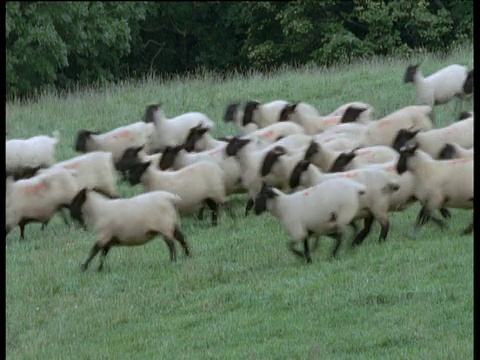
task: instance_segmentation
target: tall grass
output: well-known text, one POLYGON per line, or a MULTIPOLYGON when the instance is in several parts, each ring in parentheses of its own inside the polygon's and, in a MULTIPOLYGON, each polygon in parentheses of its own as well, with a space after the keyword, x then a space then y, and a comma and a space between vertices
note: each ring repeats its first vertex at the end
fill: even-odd
MULTIPOLYGON (((186 217, 182 219, 182 228, 191 246, 192 257, 170 264, 166 245, 159 240, 137 248, 114 248, 109 254, 105 271, 97 274, 93 267, 83 274, 79 269, 94 241, 94 234, 65 226, 60 218, 55 217, 44 232, 35 224, 26 227, 26 241, 20 242, 18 229, 8 235, 6 242, 6 355, 12 359, 102 358, 211 359, 456 359, 473 358, 473 238, 457 235, 470 219, 471 213, 454 210, 448 228, 443 231, 434 226, 425 227, 416 241, 409 234, 419 207, 415 206, 402 213, 391 215, 391 231, 386 243, 378 244, 379 227, 375 225, 371 234, 359 248, 351 249, 345 243, 334 262, 326 259, 332 245, 327 237, 313 256, 313 265, 304 265, 287 250, 285 230, 269 215, 243 217, 245 197, 234 196, 232 210, 221 214, 218 228, 209 227, 209 222, 186 217)), ((414 87, 402 83, 404 69, 409 63, 424 58, 422 69, 425 75, 453 62, 472 67, 473 46, 464 46, 447 56, 424 54, 414 59, 376 58, 326 69, 313 66, 280 69, 269 74, 252 73, 247 76, 237 74, 225 79, 212 73, 167 80, 151 77, 135 83, 127 82, 98 89, 85 89, 66 95, 46 94, 37 102, 10 102, 6 126, 12 139, 60 130, 62 137, 58 147, 58 161, 74 156, 73 143, 76 131, 83 128, 102 131, 140 120, 147 104, 161 102, 168 117, 188 111, 201 111, 216 121, 215 135, 234 134, 234 127, 221 121, 226 105, 233 101, 250 99, 304 101, 317 106, 321 113, 329 113, 343 103, 356 100, 371 103, 378 117, 415 102, 414 87)), ((450 123, 457 117, 458 107, 452 103, 436 109, 436 127, 450 123)), ((138 194, 142 189, 121 184, 120 190, 123 197, 138 194)), ((474 104, 466 102, 462 107, 470 110, 474 104)))

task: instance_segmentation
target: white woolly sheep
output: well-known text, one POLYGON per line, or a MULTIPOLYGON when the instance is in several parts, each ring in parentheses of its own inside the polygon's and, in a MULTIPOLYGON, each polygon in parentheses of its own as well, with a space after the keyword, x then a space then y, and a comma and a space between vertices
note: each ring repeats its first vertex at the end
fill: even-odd
POLYGON ((263 128, 278 122, 280 113, 284 107, 288 104, 288 101, 282 100, 276 100, 266 103, 261 103, 257 101, 248 101, 245 106, 244 111, 242 125, 245 126, 253 122, 253 123, 257 124, 259 128, 263 128))
POLYGON ((385 241, 389 231, 390 223, 388 218, 389 202, 389 197, 400 188, 396 177, 386 172, 374 169, 362 168, 350 171, 329 174, 322 173, 320 169, 306 160, 301 160, 293 170, 290 179, 290 186, 293 190, 299 186, 304 187, 312 186, 326 180, 346 178, 356 181, 366 186, 366 194, 362 198, 360 206, 360 211, 356 214, 355 219, 364 219, 364 228, 355 237, 352 245, 357 245, 361 243, 370 231, 374 219, 380 223, 381 227, 381 231, 379 241, 385 241))
POLYGON ((180 200, 179 196, 163 191, 154 191, 129 198, 117 199, 108 199, 102 195, 84 188, 75 197, 70 206, 72 217, 81 223, 85 223, 84 217, 97 233, 97 239, 90 251, 88 258, 81 266, 82 271, 87 270, 89 264, 99 251, 102 251, 98 271, 103 269, 105 259, 111 247, 118 246, 137 246, 145 244, 159 235, 163 237, 169 249, 171 261, 176 261, 176 252, 174 240, 178 241, 183 248, 185 255, 189 257, 189 247, 180 228, 180 219, 176 207, 180 200))
POLYGON ((425 78, 419 69, 419 64, 407 66, 404 76, 404 83, 412 82, 415 86, 417 94, 417 101, 419 104, 433 106, 447 103, 455 97, 463 97, 473 92, 473 69, 470 70, 465 66, 454 64, 441 69, 425 78))
POLYGON ((116 185, 118 178, 113 161, 113 153, 102 151, 94 151, 54 164, 50 169, 62 168, 76 171, 75 180, 81 190, 83 187, 100 192, 111 198, 116 198, 120 196, 116 185))
MULTIPOLYGON (((423 206, 422 210, 417 219, 414 229, 414 236, 420 226, 430 220, 432 220, 441 227, 445 226, 442 221, 433 217, 433 210, 443 208, 473 209, 473 175, 474 167, 473 160, 464 159, 444 160, 436 160, 426 153, 418 148, 418 144, 400 150, 400 156, 397 165, 397 172, 400 174, 409 171, 414 175, 414 195, 420 201, 423 206)), ((473 219, 472 222, 461 234, 467 234, 473 231, 473 219)))
POLYGON ((28 179, 13 181, 13 177, 8 177, 6 181, 6 235, 18 225, 20 228, 20 239, 24 239, 24 229, 27 224, 33 222, 38 222, 42 223, 42 227, 47 225, 49 221, 57 211, 68 206, 78 190, 73 173, 64 169, 51 169, 28 179))
POLYGON ((129 125, 119 127, 110 131, 103 133, 87 130, 78 130, 75 145, 75 151, 84 153, 96 151, 104 151, 111 152, 113 155, 114 162, 117 162, 122 155, 126 148, 134 146, 146 145, 147 151, 150 151, 151 143, 154 131, 154 125, 149 123, 141 122, 137 122, 129 125))
POLYGON ((285 194, 277 189, 264 185, 255 200, 255 214, 259 215, 267 210, 281 222, 290 237, 290 250, 296 255, 305 259, 307 263, 311 263, 311 259, 308 241, 310 235, 328 235, 337 240, 331 254, 332 258, 336 256, 342 241, 346 226, 351 223, 359 210, 360 204, 359 198, 366 192, 366 186, 347 179, 336 179, 332 181, 325 181, 320 184, 292 194, 285 194), (302 252, 295 248, 298 242, 303 242, 304 251, 302 252))
POLYGON ((53 131, 53 137, 42 135, 36 136, 26 139, 13 139, 6 141, 5 150, 6 176, 13 176, 15 180, 26 178, 33 176, 38 169, 49 167, 55 163, 55 148, 59 141, 61 134, 57 131, 53 131))
POLYGON ((218 164, 212 162, 202 161, 188 166, 176 171, 161 171, 150 167, 150 162, 140 163, 133 165, 129 173, 128 181, 131 185, 142 184, 144 192, 159 190, 167 191, 179 195, 182 200, 177 204, 180 214, 185 215, 199 210, 206 204, 212 212, 211 221, 213 226, 218 225, 218 207, 226 202, 225 174, 218 164))
POLYGON ((201 112, 188 112, 172 118, 168 118, 167 119, 161 107, 157 104, 147 106, 144 117, 144 121, 147 123, 155 123, 155 130, 153 138, 153 148, 155 152, 163 151, 166 146, 176 146, 184 143, 189 132, 192 128, 201 124, 204 127, 212 128, 214 126, 214 122, 201 112))
POLYGON ((406 129, 401 129, 398 133, 393 143, 392 147, 398 151, 404 146, 414 142, 418 144, 420 149, 427 153, 433 158, 437 158, 445 144, 452 142, 466 148, 472 148, 474 140, 473 130, 474 122, 473 117, 456 122, 444 127, 421 132, 417 130, 414 131, 406 129))

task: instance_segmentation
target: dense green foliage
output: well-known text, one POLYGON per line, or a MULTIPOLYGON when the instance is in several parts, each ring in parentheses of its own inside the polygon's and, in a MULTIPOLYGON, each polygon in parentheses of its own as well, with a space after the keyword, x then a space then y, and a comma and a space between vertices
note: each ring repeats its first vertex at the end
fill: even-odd
MULTIPOLYGON (((5 249, 6 273, 5 350, 7 359, 366 359, 472 359, 474 344, 473 236, 457 235, 471 221, 472 212, 453 209, 447 228, 442 230, 432 224, 424 227, 416 241, 408 237, 420 206, 415 205, 403 212, 390 214, 391 227, 387 242, 377 243, 380 228, 376 223, 363 245, 351 250, 349 233, 335 261, 327 261, 334 241, 324 237, 309 266, 291 254, 287 247, 288 236, 277 220, 270 214, 243 216, 247 196, 237 195, 231 198, 231 211, 221 210, 218 227, 211 227, 207 218, 202 221, 182 216, 182 229, 190 244, 192 256, 186 260, 180 252, 177 264, 169 263, 167 247, 160 239, 139 247, 112 248, 108 256, 104 273, 96 273, 98 258, 84 274, 80 269, 95 239, 94 233, 65 225, 60 216, 55 216, 43 232, 38 224, 27 225, 25 241, 18 241, 18 228, 7 236, 5 249)), ((267 74, 252 71, 249 77, 238 75, 226 78, 206 71, 202 77, 185 76, 171 81, 152 76, 139 82, 129 81, 59 96, 54 93, 43 94, 38 101, 11 101, 7 118, 8 138, 28 137, 60 130, 61 139, 57 147, 57 161, 76 156, 73 146, 76 132, 82 128, 105 131, 140 120, 146 105, 161 100, 169 118, 188 111, 202 111, 215 121, 214 135, 235 134, 234 125, 220 121, 226 106, 233 99, 257 99, 264 102, 277 99, 284 99, 309 102, 325 115, 346 102, 358 100, 372 104, 377 118, 414 102, 415 92, 411 84, 402 84, 403 73, 409 61, 424 60, 422 67, 427 74, 449 63, 473 65, 473 46, 469 44, 455 49, 446 57, 427 54, 406 59, 376 59, 325 68, 312 65, 295 69, 286 68, 267 74)), ((454 102, 436 108, 436 128, 451 123, 460 111, 454 102)), ((118 185, 122 198, 141 193, 141 186, 118 185)), ((472 110, 472 101, 462 103, 464 110, 472 110)))
POLYGON ((313 62, 320 65, 331 64, 339 60, 346 60, 374 55, 398 54, 420 48, 430 51, 445 51, 457 42, 473 38, 473 1, 439 0, 432 1, 324 0, 303 0, 287 2, 40 2, 7 2, 6 9, 7 96, 26 96, 47 87, 60 89, 97 82, 141 77, 150 72, 161 74, 181 73, 199 68, 220 71, 251 68, 267 69, 284 64, 302 64, 313 62))

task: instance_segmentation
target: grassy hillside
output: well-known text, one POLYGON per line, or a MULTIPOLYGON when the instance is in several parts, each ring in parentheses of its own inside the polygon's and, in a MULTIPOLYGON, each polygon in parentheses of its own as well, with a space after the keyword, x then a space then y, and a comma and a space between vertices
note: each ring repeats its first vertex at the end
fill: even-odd
MULTIPOLYGON (((468 359, 473 357, 473 237, 458 235, 471 219, 471 212, 452 210, 453 217, 445 231, 428 225, 414 241, 409 234, 419 208, 415 205, 403 213, 391 214, 391 230, 386 243, 378 244, 379 226, 375 223, 372 233, 359 248, 351 249, 344 243, 336 260, 327 260, 332 244, 330 239, 323 240, 310 265, 306 265, 289 253, 285 231, 270 214, 243 216, 245 197, 236 195, 232 212, 221 212, 218 228, 210 228, 209 221, 183 217, 182 228, 191 248, 192 257, 170 264, 166 244, 161 239, 136 248, 113 248, 109 255, 104 273, 95 272, 97 261, 84 274, 79 269, 95 239, 94 234, 65 226, 60 217, 55 217, 44 232, 37 223, 26 227, 26 241, 20 243, 18 228, 6 238, 6 354, 9 359, 103 358, 114 359, 386 359, 468 359)), ((348 101, 362 101, 373 105, 377 118, 415 102, 414 87, 402 83, 404 70, 409 63, 424 59, 421 68, 425 75, 451 63, 473 66, 473 47, 469 44, 448 56, 422 55, 414 59, 378 59, 324 69, 313 67, 280 70, 270 75, 235 76, 226 80, 211 74, 167 81, 151 78, 141 83, 127 83, 98 90, 91 89, 60 97, 49 93, 36 103, 10 103, 7 120, 8 138, 33 136, 59 130, 62 136, 58 149, 58 161, 77 155, 73 149, 74 136, 80 128, 103 131, 140 120, 146 105, 160 102, 169 117, 188 111, 201 111, 217 122, 214 135, 234 134, 234 127, 221 121, 226 104, 245 99, 306 101, 326 114, 348 101)), ((446 125, 456 118, 459 108, 452 103, 436 109, 436 126, 446 125)), ((126 197, 140 193, 141 188, 120 185, 121 194, 126 197)), ((472 101, 461 104, 462 109, 473 109, 472 101)))

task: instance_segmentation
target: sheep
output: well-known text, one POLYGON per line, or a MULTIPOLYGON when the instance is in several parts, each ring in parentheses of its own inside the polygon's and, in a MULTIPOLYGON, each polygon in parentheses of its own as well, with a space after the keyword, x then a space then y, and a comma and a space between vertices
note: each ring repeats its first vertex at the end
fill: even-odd
POLYGON ((433 158, 437 158, 439 155, 443 147, 449 142, 454 142, 462 147, 469 148, 473 147, 474 136, 473 135, 473 131, 474 121, 472 116, 470 118, 456 122, 444 127, 421 132, 417 130, 400 129, 393 143, 393 148, 397 150, 397 151, 408 143, 414 142, 418 143, 420 149, 426 152, 433 158))
POLYGON ((290 181, 290 188, 294 189, 300 186, 304 187, 312 186, 326 180, 346 178, 357 181, 367 187, 365 196, 361 201, 360 211, 356 214, 355 219, 364 219, 364 228, 356 235, 352 244, 357 245, 361 243, 368 234, 374 219, 380 223, 381 229, 379 241, 385 241, 389 231, 390 223, 388 217, 389 201, 389 197, 400 188, 397 178, 386 172, 373 169, 361 168, 356 170, 330 174, 324 174, 315 166, 306 160, 301 160, 294 168, 291 174, 290 181))
POLYGON ((180 196, 181 200, 177 205, 180 214, 184 215, 189 214, 198 210, 204 205, 208 206, 212 212, 211 218, 211 222, 214 227, 218 224, 218 206, 226 202, 225 174, 222 169, 216 163, 204 161, 187 166, 177 171, 161 171, 150 167, 150 161, 134 164, 129 172, 128 178, 128 182, 133 186, 141 183, 145 192, 157 190, 162 190, 171 192, 180 196))
POLYGON ((113 158, 113 153, 102 151, 95 151, 80 155, 72 158, 55 164, 49 169, 56 169, 61 168, 73 171, 76 173, 75 180, 79 187, 80 188, 86 187, 89 189, 98 191, 109 197, 114 198, 120 197, 116 185, 118 177, 114 167, 113 158))
MULTIPOLYGON (((444 222, 432 216, 433 209, 445 208, 473 209, 473 175, 474 167, 473 160, 465 159, 443 160, 435 160, 425 152, 419 149, 418 143, 401 149, 400 154, 396 168, 398 173, 402 174, 410 170, 414 177, 414 196, 420 201, 423 206, 414 227, 414 236, 421 225, 425 223, 429 220, 433 220, 439 227, 444 227, 444 222)), ((473 219, 472 222, 466 229, 462 231, 463 235, 473 232, 473 219)))
POLYGON ((149 123, 141 122, 137 122, 129 125, 119 127, 110 131, 103 133, 83 129, 78 131, 77 134, 75 144, 75 151, 82 153, 97 151, 104 151, 111 152, 113 155, 114 162, 117 162, 127 147, 136 146, 145 144, 149 151, 151 146, 152 138, 154 131, 154 125, 149 123))
POLYGON ((20 238, 22 241, 25 237, 24 233, 26 225, 32 222, 38 222, 42 223, 42 228, 47 225, 50 220, 57 211, 63 208, 68 207, 78 188, 72 172, 65 169, 50 169, 31 178, 14 181, 12 177, 6 178, 6 235, 18 225, 20 228, 20 238))
POLYGON ((13 139, 6 141, 5 148, 5 154, 6 176, 13 176, 15 180, 26 178, 33 176, 37 170, 51 166, 55 163, 55 148, 60 139, 60 132, 54 131, 52 137, 44 135, 35 136, 27 139, 13 139))
POLYGON ((444 104, 450 101, 455 97, 463 97, 473 92, 473 69, 470 70, 465 66, 454 64, 441 69, 425 78, 424 78, 419 68, 419 64, 414 65, 409 65, 406 70, 404 76, 404 83, 414 83, 417 94, 417 100, 418 104, 432 106, 444 104))
POLYGON ((225 111, 223 119, 225 123, 232 122, 237 130, 237 135, 243 136, 248 134, 254 131, 259 129, 258 125, 252 122, 251 122, 243 126, 243 117, 244 113, 242 108, 241 108, 239 103, 233 103, 228 105, 225 111))
POLYGON ((86 271, 91 260, 101 251, 100 262, 98 272, 103 269, 105 259, 111 247, 116 246, 135 246, 142 245, 152 240, 158 235, 162 235, 169 249, 170 255, 170 261, 176 261, 176 252, 174 240, 178 241, 183 248, 185 256, 190 256, 189 246, 180 228, 180 218, 175 206, 181 201, 177 195, 163 191, 154 191, 129 198, 117 199, 109 199, 98 193, 84 188, 76 194, 70 205, 71 216, 81 223, 85 223, 85 217, 97 234, 97 239, 90 251, 88 258, 81 266, 82 271, 86 271))
POLYGON ((257 124, 259 128, 263 128, 273 124, 279 120, 279 116, 284 106, 288 104, 288 101, 282 100, 277 100, 266 103, 261 103, 257 101, 248 101, 245 106, 243 116, 242 125, 245 126, 253 122, 253 123, 257 124))
POLYGON ((159 104, 155 104, 147 106, 144 116, 145 123, 155 123, 155 130, 153 140, 153 148, 155 152, 163 151, 166 146, 176 146, 184 143, 190 129, 200 124, 206 127, 212 128, 215 123, 204 114, 199 112, 190 112, 171 118, 167 118, 159 104))
MULTIPOLYGON (((287 104, 280 114, 280 121, 285 121, 289 120, 297 123, 304 127, 306 134, 313 135, 320 133, 338 124, 342 123, 349 122, 351 117, 349 114, 350 109, 361 109, 360 112, 364 112, 371 115, 371 107, 366 104, 356 102, 343 105, 331 114, 326 116, 321 116, 315 108, 308 104, 303 103, 287 104)), ((354 120, 361 118, 363 123, 366 119, 370 120, 369 116, 361 117, 357 115, 354 120)))
POLYGON ((259 215, 268 210, 273 216, 277 218, 286 230, 290 238, 290 250, 296 255, 305 259, 306 263, 311 263, 311 259, 308 241, 309 236, 314 234, 318 236, 328 235, 334 238, 336 243, 331 253, 331 258, 335 257, 341 244, 345 227, 352 222, 360 207, 359 199, 366 191, 366 186, 347 179, 337 179, 332 181, 326 181, 320 184, 292 194, 285 194, 277 189, 264 184, 259 194, 255 199, 254 212, 259 215), (303 242, 304 249, 303 253, 294 247, 298 242, 303 242))
POLYGON ((455 143, 446 143, 442 149, 440 151, 438 158, 440 160, 464 158, 472 160, 474 159, 474 148, 466 149, 455 143))

